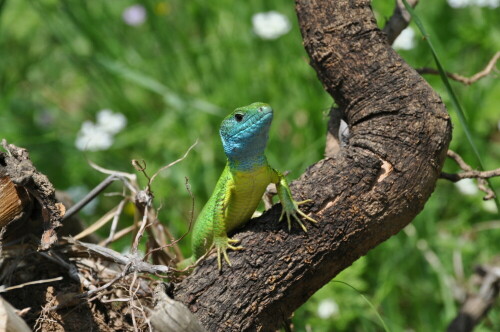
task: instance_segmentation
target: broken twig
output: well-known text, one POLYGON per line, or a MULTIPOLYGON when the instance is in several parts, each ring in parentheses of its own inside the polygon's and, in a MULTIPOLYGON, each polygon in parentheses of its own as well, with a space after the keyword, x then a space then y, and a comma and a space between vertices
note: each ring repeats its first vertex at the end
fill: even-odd
MULTIPOLYGON (((450 73, 445 73, 449 78, 466 85, 470 85, 474 83, 480 79, 485 77, 489 75, 495 68, 496 63, 500 57, 500 52, 497 52, 491 59, 483 70, 475 74, 470 77, 466 77, 458 74, 450 73)), ((425 67, 423 68, 416 69, 418 73, 423 74, 431 74, 438 75, 439 71, 432 68, 427 68, 425 67)))
POLYGON ((473 170, 471 166, 466 163, 457 153, 451 150, 448 150, 447 155, 449 158, 453 159, 464 172, 458 173, 451 173, 441 172, 440 178, 446 179, 450 181, 455 182, 468 178, 473 178, 477 179, 478 183, 478 189, 486 193, 486 196, 482 199, 487 200, 495 198, 495 193, 488 186, 486 179, 493 177, 500 176, 500 169, 493 170, 487 171, 481 171, 473 170))

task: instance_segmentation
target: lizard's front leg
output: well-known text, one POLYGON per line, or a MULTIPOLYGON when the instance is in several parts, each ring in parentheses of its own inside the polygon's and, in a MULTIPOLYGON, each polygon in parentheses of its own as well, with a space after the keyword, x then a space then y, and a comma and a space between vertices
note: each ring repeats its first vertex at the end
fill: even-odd
POLYGON ((295 219, 303 230, 305 232, 307 232, 307 229, 300 219, 299 215, 313 223, 317 223, 316 220, 308 216, 303 212, 299 209, 299 205, 311 202, 311 200, 306 200, 297 202, 293 198, 288 184, 284 176, 279 172, 273 169, 274 172, 273 181, 275 183, 277 192, 282 206, 282 210, 279 221, 283 219, 284 215, 286 215, 289 231, 291 228, 291 216, 295 219))

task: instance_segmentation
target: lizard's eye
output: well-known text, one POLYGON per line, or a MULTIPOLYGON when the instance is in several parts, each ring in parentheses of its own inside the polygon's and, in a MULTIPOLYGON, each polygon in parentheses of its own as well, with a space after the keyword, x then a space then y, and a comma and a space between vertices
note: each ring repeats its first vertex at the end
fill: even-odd
POLYGON ((240 113, 236 113, 234 116, 237 122, 241 122, 243 119, 243 114, 240 113))
POLYGON ((263 111, 263 107, 259 107, 258 111, 261 112, 263 111))

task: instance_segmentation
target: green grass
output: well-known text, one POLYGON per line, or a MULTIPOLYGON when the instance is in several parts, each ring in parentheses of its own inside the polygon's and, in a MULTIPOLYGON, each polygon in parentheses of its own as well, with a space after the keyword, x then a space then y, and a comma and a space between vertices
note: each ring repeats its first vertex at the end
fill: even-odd
MULTIPOLYGON (((105 177, 87 165, 87 158, 104 167, 133 172, 130 159, 145 159, 150 176, 160 167, 180 157, 197 138, 200 142, 183 162, 162 173, 153 184, 157 204, 162 204, 161 219, 178 236, 186 230, 192 201, 184 187, 185 177, 189 177, 198 212, 212 190, 225 162, 218 135, 219 122, 231 109, 257 101, 269 102, 276 110, 268 152, 271 163, 282 170, 291 170, 290 178, 295 178, 322 156, 327 110, 333 102, 320 85, 303 49, 292 1, 283 1, 174 0, 166 2, 149 0, 142 2, 148 11, 148 19, 139 27, 127 26, 121 19, 122 10, 134 2, 125 1, 26 0, 0 2, 0 136, 17 145, 28 148, 36 165, 60 190, 83 185, 89 189, 105 177), (75 148, 76 135, 85 119, 95 121, 96 114, 105 107, 124 114, 128 121, 126 129, 116 135, 114 143, 110 150, 84 153, 75 148), (252 33, 251 18, 254 13, 277 9, 292 21, 292 31, 278 39, 270 41, 260 39, 252 33)), ((472 273, 474 265, 492 260, 500 249, 500 230, 473 231, 481 223, 498 219, 498 215, 487 211, 482 205, 481 194, 465 197, 450 183, 440 181, 425 209, 404 231, 377 247, 336 278, 353 286, 363 294, 377 310, 390 331, 435 331, 444 329, 459 309, 448 282, 455 279, 453 255, 461 254, 466 277, 472 273)), ((470 76, 483 68, 500 44, 499 11, 476 7, 450 9, 444 0, 419 6, 416 10, 432 38, 437 53, 448 71, 470 76)), ((375 312, 355 290, 336 283, 329 283, 295 313, 294 323, 298 331, 305 331, 308 325, 315 331, 379 331, 383 328, 375 312), (317 307, 325 299, 333 299, 338 305, 338 313, 327 319, 319 318, 317 307)), ((467 113, 467 120, 486 170, 500 167, 500 134, 498 130, 500 95, 499 75, 492 75, 471 86, 450 82, 467 113)), ((433 57, 424 40, 418 39, 414 50, 399 52, 413 67, 434 66, 433 57)), ((462 127, 455 126, 451 147, 473 165, 475 158, 462 127)), ((392 1, 375 0, 373 6, 381 27, 392 12, 392 1)), ((494 309, 476 331, 497 331, 500 326, 500 314, 494 309)), ((117 197, 101 197, 96 213, 84 217, 90 222, 99 214, 117 204, 117 197)), ((451 102, 438 76, 425 76, 449 106, 451 102)), ((446 162, 446 171, 458 171, 454 163, 446 162)), ((130 224, 132 217, 129 212, 121 222, 130 224)), ((450 112, 454 122, 459 123, 456 113, 450 112)), ((188 252, 189 240, 185 240, 183 249, 188 252)), ((493 182, 498 188, 500 181, 494 178, 493 182)))
MULTIPOLYGON (((440 61, 430 37, 420 19, 411 6, 404 0, 402 0, 406 9, 411 15, 413 21, 414 21, 428 45, 432 54, 435 63, 439 72, 440 77, 445 87, 452 104, 457 113, 457 116, 470 146, 476 158, 476 161, 479 166, 479 171, 485 171, 484 164, 480 155, 468 122, 464 111, 453 88, 452 88, 445 69, 440 61)), ((497 196, 496 189, 492 184, 491 180, 487 179, 488 184, 495 194, 494 201, 498 210, 500 211, 500 202, 497 196)))

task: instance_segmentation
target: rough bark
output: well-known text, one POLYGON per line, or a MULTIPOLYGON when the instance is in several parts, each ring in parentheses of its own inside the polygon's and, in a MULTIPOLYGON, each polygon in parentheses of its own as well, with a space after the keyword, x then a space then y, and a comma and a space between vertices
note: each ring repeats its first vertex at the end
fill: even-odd
POLYGON ((384 35, 377 27, 368 1, 364 0, 296 0, 297 10, 305 47, 311 58, 311 63, 327 91, 333 96, 350 128, 349 144, 333 157, 324 159, 311 166, 292 186, 296 199, 312 199, 314 203, 308 209, 319 222, 317 227, 310 226, 307 234, 295 228, 289 233, 285 225, 277 223, 280 208, 276 206, 257 220, 253 221, 235 235, 247 250, 229 253, 233 268, 224 267, 219 273, 213 254, 175 289, 175 297, 187 305, 209 331, 245 331, 252 330, 273 331, 317 290, 362 255, 403 228, 418 214, 433 191, 443 163, 451 136, 451 126, 448 115, 440 98, 424 80, 391 49, 384 35))
POLYGON ((55 199, 55 189, 46 176, 38 171, 31 162, 28 151, 24 148, 20 148, 3 140, 2 145, 6 152, 0 152, 0 175, 3 184, 1 188, 5 196, 1 199, 11 198, 14 206, 8 206, 5 201, 0 204, 0 215, 8 217, 1 222, 2 232, 6 230, 2 240, 6 241, 17 240, 28 234, 40 234, 39 250, 47 250, 57 241, 56 228, 61 226, 60 221, 65 211, 65 207, 55 199), (10 209, 12 213, 5 213, 10 209))
MULTIPOLYGON (((24 217, 25 218, 27 213, 31 210, 30 198, 26 190, 15 186, 8 176, 0 176, 0 228, 1 228, 24 217)), ((0 172, 3 170, 1 167, 0 172)))

